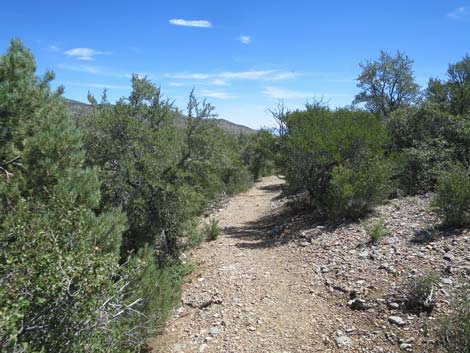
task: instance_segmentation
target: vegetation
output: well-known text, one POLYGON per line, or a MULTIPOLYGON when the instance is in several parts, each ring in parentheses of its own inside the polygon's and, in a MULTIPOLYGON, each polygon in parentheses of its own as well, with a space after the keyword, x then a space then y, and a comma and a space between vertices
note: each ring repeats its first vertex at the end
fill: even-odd
POLYGON ((420 313, 420 312, 425 311, 429 313, 433 310, 435 304, 434 295, 434 290, 439 278, 435 273, 430 272, 421 277, 415 278, 409 282, 405 295, 405 302, 407 310, 420 313))
POLYGON ((213 219, 212 218, 208 224, 206 224, 204 231, 206 235, 206 239, 210 241, 216 240, 219 236, 221 232, 221 229, 220 229, 218 220, 213 219))
MULTIPOLYGON (((195 219, 208 202, 220 194, 230 194, 247 188, 253 182, 252 165, 244 164, 244 158, 250 155, 237 137, 220 129, 212 122, 213 108, 209 103, 198 101, 191 92, 185 125, 177 124, 182 115, 161 93, 155 85, 145 78, 132 77, 132 93, 115 104, 108 103, 105 92, 99 102, 90 95, 91 109, 77 118, 71 118, 61 94, 64 88, 52 91, 49 85, 54 76, 50 71, 42 79, 35 75, 36 66, 32 54, 17 40, 13 40, 6 54, 0 58, 0 272, 0 351, 8 352, 137 352, 151 333, 160 328, 179 298, 181 279, 187 269, 179 260, 180 251, 198 239, 195 219)), ((250 144, 253 151, 263 150, 254 139, 250 144)), ((214 235, 218 228, 214 223, 210 233, 214 235)), ((257 165, 267 164, 258 158, 257 165)))
POLYGON ((355 98, 354 103, 365 103, 366 108, 370 111, 379 115, 382 119, 386 120, 392 112, 404 106, 408 106, 416 102, 419 94, 419 86, 415 83, 412 68, 413 61, 403 53, 399 52, 394 55, 381 51, 379 59, 372 61, 367 61, 361 64, 362 72, 357 79, 358 83, 357 86, 362 90, 355 98))
POLYGON ((468 167, 464 167, 459 163, 449 170, 441 172, 437 185, 437 195, 434 200, 435 205, 443 216, 446 224, 452 226, 465 226, 470 224, 470 171, 468 167))
MULTIPOLYGON (((215 240, 222 230, 214 219, 203 229, 198 229, 197 220, 202 211, 216 198, 245 190, 258 178, 276 172, 284 173, 290 192, 304 191, 308 196, 307 204, 318 215, 332 222, 362 217, 392 196, 397 188, 407 195, 435 191, 434 205, 448 226, 469 226, 470 220, 470 56, 449 66, 447 81, 431 79, 422 97, 413 77, 412 60, 399 51, 395 56, 381 51, 379 60, 363 63, 355 103, 364 103, 366 109, 352 107, 333 110, 318 102, 307 104, 304 110, 286 111, 281 104, 274 114, 279 124, 278 131, 264 129, 248 134, 227 133, 215 119, 214 106, 190 94, 186 114, 179 111, 148 78, 132 76, 132 92, 111 105, 104 92, 102 98, 88 97, 91 105, 72 118, 62 97, 63 86, 54 91, 49 86, 55 75, 50 71, 39 79, 33 55, 17 40, 13 40, 6 54, 0 57, 0 324, 0 351, 8 352, 137 352, 150 334, 161 328, 179 297, 182 277, 188 270, 180 260, 181 251, 205 239, 215 240)), ((451 351, 468 351, 468 294, 459 305, 458 321, 450 320, 444 340, 451 351)), ((431 308, 435 277, 427 276, 414 282, 406 298, 410 307, 431 308)), ((373 241, 378 241, 389 232, 381 221, 362 225, 373 241)))
POLYGON ((391 165, 384 156, 384 145, 388 139, 387 133, 382 123, 373 115, 368 112, 342 109, 333 111, 317 103, 308 105, 305 111, 294 111, 278 117, 283 129, 281 141, 281 164, 290 187, 294 190, 304 189, 308 192, 311 206, 330 219, 357 218, 365 214, 374 206, 382 202, 390 194, 390 185, 391 165))
POLYGON ((439 340, 439 344, 446 352, 453 353, 470 353, 470 289, 467 283, 467 285, 460 289, 452 305, 452 314, 442 320, 439 340))
POLYGON ((384 219, 380 219, 375 222, 372 223, 361 220, 361 224, 364 230, 369 237, 370 237, 371 241, 375 243, 380 241, 383 238, 389 235, 390 235, 390 231, 384 226, 384 219))

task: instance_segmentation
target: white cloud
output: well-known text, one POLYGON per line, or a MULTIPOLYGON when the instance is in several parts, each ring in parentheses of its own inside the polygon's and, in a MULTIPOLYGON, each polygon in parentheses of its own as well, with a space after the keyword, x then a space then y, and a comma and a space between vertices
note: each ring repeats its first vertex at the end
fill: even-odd
POLYGON ((251 42, 251 36, 245 35, 241 35, 238 39, 241 43, 246 44, 250 44, 251 42))
POLYGON ((181 87, 185 86, 185 84, 181 82, 170 82, 169 85, 173 87, 181 87))
POLYGON ((337 93, 327 93, 309 92, 292 90, 278 87, 268 86, 261 92, 266 96, 276 99, 306 99, 320 97, 320 98, 327 97, 325 98, 338 97, 351 97, 347 94, 337 93))
POLYGON ((228 84, 225 80, 221 79, 212 79, 214 80, 210 81, 210 84, 218 86, 227 86, 228 84))
POLYGON ((449 18, 458 20, 468 18, 470 17, 470 7, 464 6, 460 7, 459 7, 452 11, 447 14, 447 15, 449 18))
POLYGON ((302 75, 300 73, 290 72, 281 72, 274 75, 274 76, 269 79, 275 81, 279 80, 292 79, 293 79, 302 75))
POLYGON ((314 93, 297 91, 281 88, 269 86, 270 87, 265 87, 265 89, 261 92, 265 95, 272 98, 277 99, 303 99, 316 97, 314 93))
POLYGON ((219 91, 202 90, 200 93, 202 96, 219 99, 224 100, 234 99, 238 97, 227 92, 219 91))
POLYGON ((167 78, 189 80, 210 80, 209 84, 218 85, 227 85, 227 80, 259 80, 272 81, 292 79, 302 75, 300 73, 288 72, 284 72, 277 70, 255 70, 251 71, 243 71, 233 72, 229 71, 216 73, 178 73, 172 74, 168 73, 163 76, 167 78))
POLYGON ((212 76, 208 74, 194 73, 192 74, 165 74, 164 76, 168 78, 182 79, 199 80, 209 79, 212 76))
POLYGON ((170 19, 169 22, 170 24, 180 26, 191 27, 206 28, 210 28, 212 27, 212 23, 206 20, 194 20, 174 19, 170 19))
POLYGON ((60 51, 60 48, 58 46, 54 45, 49 45, 48 47, 49 51, 56 52, 60 51))
POLYGON ((64 85, 81 87, 88 88, 111 89, 113 89, 126 90, 132 88, 128 85, 115 85, 111 84, 93 83, 84 83, 68 82, 64 85))
POLYGON ((100 51, 88 48, 75 48, 65 51, 66 55, 77 58, 78 60, 87 61, 93 61, 95 56, 100 55, 107 55, 111 54, 110 52, 100 51))
POLYGON ((264 70, 266 71, 253 71, 231 72, 223 72, 217 75, 222 78, 233 79, 245 79, 254 80, 258 79, 265 78, 269 75, 277 71, 272 70, 267 70, 269 71, 264 70))

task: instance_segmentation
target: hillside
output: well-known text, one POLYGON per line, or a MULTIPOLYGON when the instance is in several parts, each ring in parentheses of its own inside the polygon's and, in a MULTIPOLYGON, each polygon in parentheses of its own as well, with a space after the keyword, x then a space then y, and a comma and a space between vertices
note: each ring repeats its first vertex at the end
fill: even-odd
MULTIPOLYGON (((246 126, 237 124, 224 119, 213 119, 218 127, 223 129, 233 134, 237 135, 241 133, 250 134, 257 131, 246 126)), ((70 110, 75 117, 79 117, 79 116, 88 112, 92 109, 91 105, 89 104, 66 98, 65 100, 70 110)), ((180 117, 179 125, 184 126, 185 122, 185 117, 180 117)))

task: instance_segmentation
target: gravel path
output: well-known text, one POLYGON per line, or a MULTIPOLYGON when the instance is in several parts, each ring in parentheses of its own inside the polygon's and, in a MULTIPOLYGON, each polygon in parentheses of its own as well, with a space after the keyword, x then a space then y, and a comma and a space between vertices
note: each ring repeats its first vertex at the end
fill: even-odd
POLYGON ((334 311, 326 301, 316 294, 324 286, 316 282, 315 273, 304 264, 291 261, 283 247, 271 242, 266 235, 275 224, 270 224, 270 218, 281 205, 276 199, 283 181, 275 177, 268 177, 257 183, 252 189, 231 199, 224 209, 212 216, 219 220, 219 224, 225 231, 219 240, 203 244, 189 255, 200 264, 190 283, 184 285, 181 307, 163 335, 153 342, 155 349, 162 352, 301 352, 326 351, 320 331, 328 330, 326 317, 331 316, 334 311))
POLYGON ((230 199, 227 204, 205 219, 216 218, 224 232, 218 240, 204 243, 186 254, 196 265, 196 269, 183 287, 182 302, 164 332, 150 343, 156 353, 222 352, 290 353, 299 352, 415 352, 426 351, 422 333, 424 325, 447 313, 452 289, 457 288, 470 277, 470 235, 468 230, 441 233, 428 230, 440 221, 429 211, 430 196, 396 199, 378 208, 370 217, 383 219, 391 234, 379 244, 371 244, 368 237, 358 222, 330 225, 318 223, 308 214, 287 210, 279 196, 283 181, 276 177, 266 177, 248 191, 230 199), (407 282, 432 270, 442 278, 436 292, 436 308, 431 316, 409 313, 400 304, 400 291, 407 282), (360 298, 354 305, 351 298, 360 298))

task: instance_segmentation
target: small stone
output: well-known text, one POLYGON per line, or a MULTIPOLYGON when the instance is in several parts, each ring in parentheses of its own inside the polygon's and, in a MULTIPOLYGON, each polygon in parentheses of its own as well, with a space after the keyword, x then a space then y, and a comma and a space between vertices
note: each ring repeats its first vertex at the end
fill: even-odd
POLYGON ((402 350, 410 348, 412 345, 408 343, 403 343, 399 346, 401 350, 402 348, 402 350))
POLYGON ((337 336, 335 339, 336 343, 339 347, 344 346, 348 346, 352 345, 352 339, 346 336, 337 336))
POLYGON ((254 326, 250 326, 249 325, 248 330, 252 332, 256 331, 256 328, 254 326))
POLYGON ((348 302, 348 307, 349 305, 352 310, 367 310, 368 308, 365 301, 361 299, 353 299, 348 302))
POLYGON ((310 245, 310 243, 305 241, 301 242, 298 244, 302 247, 306 247, 310 245))
POLYGON ((443 284, 452 285, 453 281, 452 283, 452 279, 448 278, 442 278, 441 281, 443 284))
POLYGON ((405 321, 400 317, 396 316, 389 316, 388 321, 393 324, 400 326, 404 326, 405 325, 405 321))
POLYGON ((394 302, 390 302, 389 304, 388 302, 388 306, 392 309, 397 309, 399 308, 399 304, 394 302))
POLYGON ((204 343, 205 344, 201 344, 198 349, 198 353, 202 353, 207 349, 208 345, 204 343))
POLYGON ((446 253, 445 255, 444 253, 443 259, 451 262, 454 260, 454 256, 452 254, 448 253, 446 253))
POLYGON ((214 326, 209 329, 209 334, 212 336, 216 336, 220 331, 221 330, 217 327, 214 326))

